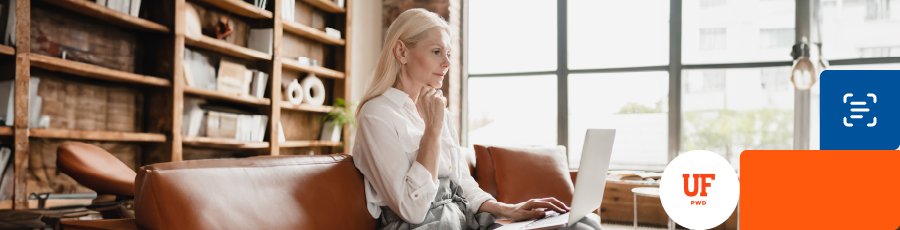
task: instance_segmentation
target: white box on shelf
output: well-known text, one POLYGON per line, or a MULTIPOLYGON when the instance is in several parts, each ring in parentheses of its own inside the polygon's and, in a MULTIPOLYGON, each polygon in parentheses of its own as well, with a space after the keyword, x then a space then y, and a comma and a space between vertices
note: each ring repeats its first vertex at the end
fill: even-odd
POLYGON ((274 28, 260 28, 258 29, 251 29, 248 44, 248 48, 265 53, 269 55, 273 55, 273 42, 274 28))

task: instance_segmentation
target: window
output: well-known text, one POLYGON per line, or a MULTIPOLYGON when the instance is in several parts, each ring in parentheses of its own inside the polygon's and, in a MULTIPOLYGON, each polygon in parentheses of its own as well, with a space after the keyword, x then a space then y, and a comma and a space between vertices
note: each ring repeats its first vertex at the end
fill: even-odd
POLYGON ((722 1, 714 7, 706 7, 708 0, 685 0, 682 4, 682 63, 687 64, 704 64, 790 61, 790 47, 794 43, 795 1, 771 1, 737 0, 722 1))
POLYGON ((795 39, 795 32, 793 28, 761 28, 759 34, 760 32, 760 49, 770 49, 789 50, 794 43, 795 39))
POLYGON ((469 1, 469 20, 477 23, 468 23, 468 54, 469 62, 468 70, 470 74, 504 73, 513 72, 551 71, 557 69, 556 1, 536 1, 526 4, 522 4, 512 1, 477 1, 469 1), (507 12, 514 12, 516 16, 498 13, 497 9, 503 9, 507 12), (527 34, 527 38, 523 37, 522 34, 527 34))
POLYGON ((568 69, 589 69, 646 66, 660 66, 668 64, 669 34, 669 0, 616 1, 568 0, 568 69))
POLYGON ((578 167, 586 128, 613 128, 618 130, 610 169, 661 170, 676 153, 699 149, 709 150, 721 154, 739 171, 741 151, 755 149, 803 149, 807 143, 810 149, 818 149, 818 83, 809 92, 796 92, 790 78, 791 63, 790 49, 797 39, 795 18, 797 10, 810 10, 814 27, 799 25, 800 31, 812 31, 813 44, 821 43, 823 57, 831 62, 831 69, 900 69, 900 20, 900 0, 813 0, 808 9, 797 9, 793 0, 660 0, 614 1, 569 0, 522 2, 509 0, 482 1, 470 0, 465 3, 469 11, 467 34, 468 85, 464 90, 467 100, 463 113, 467 118, 468 144, 527 145, 567 145, 570 168, 578 167), (671 1, 681 5, 680 15, 672 15, 671 1), (675 18, 681 22, 681 31, 671 32, 675 18), (680 55, 682 63, 670 63, 669 55, 680 55), (795 122, 797 117, 810 123, 808 128, 795 122), (498 8, 515 14, 496 14, 498 8), (679 89, 681 94, 671 95, 669 89, 679 89), (565 28, 556 28, 559 21, 565 21, 565 28), (680 34, 680 42, 673 38, 669 34, 680 34), (679 116, 679 124, 669 124, 679 116), (810 138, 808 143, 799 142, 805 137, 810 138))
POLYGON ((823 45, 822 55, 828 60, 857 58, 894 57, 900 57, 900 0, 869 0, 849 1, 822 0, 814 2, 819 9, 815 18, 823 45))
POLYGON ((889 19, 890 11, 889 5, 890 1, 888 0, 866 0, 866 13, 865 18, 867 21, 882 20, 889 19))
MULTIPOLYGON (((716 90, 690 90, 692 81, 683 81, 682 102, 681 106, 682 118, 682 147, 684 151, 699 150, 708 150, 719 154, 726 158, 735 168, 739 169, 740 154, 743 150, 756 149, 781 150, 793 148, 794 88, 785 86, 790 85, 790 66, 782 67, 750 68, 703 70, 683 70, 682 78, 693 79, 698 75, 707 80, 712 72, 716 90)), ((701 81, 701 85, 708 86, 710 81, 701 81)))
POLYGON ((699 41, 700 51, 726 50, 726 28, 701 28, 699 32, 699 41))
POLYGON ((543 75, 541 76, 522 76, 469 78, 468 83, 468 139, 470 144, 510 145, 557 145, 556 76, 552 75, 543 75), (511 87, 510 82, 515 82, 515 87, 511 87))
POLYGON ((578 168, 585 136, 587 128, 609 128, 616 129, 616 136, 610 168, 619 169, 663 170, 668 162, 667 152, 668 98, 668 72, 654 71, 648 72, 613 73, 569 74, 568 96, 569 100, 569 164, 571 168, 578 168))

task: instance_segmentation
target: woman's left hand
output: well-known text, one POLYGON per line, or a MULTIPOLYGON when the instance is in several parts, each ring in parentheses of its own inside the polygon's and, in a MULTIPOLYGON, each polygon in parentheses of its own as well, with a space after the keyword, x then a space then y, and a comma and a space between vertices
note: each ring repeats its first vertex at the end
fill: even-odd
POLYGON ((560 201, 554 198, 550 197, 551 198, 534 199, 524 202, 516 204, 511 204, 502 214, 502 215, 515 221, 540 218, 544 216, 546 210, 551 210, 561 214, 569 212, 570 208, 560 201))

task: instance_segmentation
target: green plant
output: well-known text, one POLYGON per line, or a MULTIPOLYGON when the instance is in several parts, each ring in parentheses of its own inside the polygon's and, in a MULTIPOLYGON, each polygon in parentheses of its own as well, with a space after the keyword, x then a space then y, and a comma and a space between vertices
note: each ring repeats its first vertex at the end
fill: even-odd
POLYGON ((353 114, 350 109, 353 103, 347 103, 344 99, 340 98, 336 98, 336 102, 333 110, 329 112, 325 115, 319 118, 320 122, 333 122, 334 127, 343 127, 343 125, 350 124, 356 126, 355 116, 354 118, 353 114))

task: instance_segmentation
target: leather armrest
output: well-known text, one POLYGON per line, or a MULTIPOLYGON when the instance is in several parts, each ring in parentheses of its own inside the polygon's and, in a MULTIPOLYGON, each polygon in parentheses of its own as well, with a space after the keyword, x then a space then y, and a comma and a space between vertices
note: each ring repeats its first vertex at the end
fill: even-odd
POLYGON ((116 219, 94 220, 80 220, 64 219, 59 222, 56 228, 58 230, 138 230, 137 224, 134 219, 116 219))

